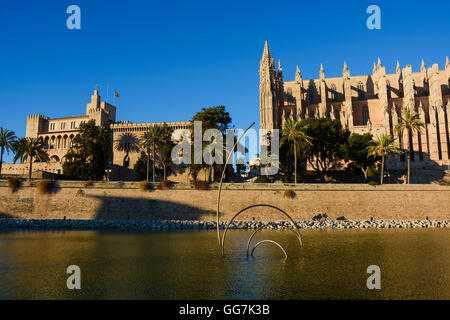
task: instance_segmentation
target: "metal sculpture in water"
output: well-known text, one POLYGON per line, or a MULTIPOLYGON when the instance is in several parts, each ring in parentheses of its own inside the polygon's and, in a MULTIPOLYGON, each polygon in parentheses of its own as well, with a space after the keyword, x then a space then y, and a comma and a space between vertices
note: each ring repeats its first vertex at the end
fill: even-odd
MULTIPOLYGON (((225 241, 227 232, 232 222, 242 213, 249 209, 256 207, 267 207, 272 208, 285 215, 291 222, 293 226, 293 229, 288 229, 294 232, 297 236, 299 241, 300 246, 302 246, 302 241, 301 237, 300 230, 295 222, 286 212, 279 208, 273 205, 267 204, 255 204, 247 207, 243 209, 236 213, 226 226, 226 227, 223 235, 221 239, 220 230, 220 202, 223 180, 227 166, 231 157, 234 152, 230 152, 227 157, 222 173, 219 185, 218 192, 217 204, 216 219, 216 224, 219 247, 220 247, 222 256, 224 256, 225 241)), ((252 256, 256 248, 262 244, 271 243, 279 247, 285 255, 285 259, 287 259, 287 254, 284 248, 280 244, 275 241, 271 240, 261 240, 254 246, 251 252, 252 256)), ((255 123, 254 121, 242 134, 236 141, 232 150, 233 151, 235 150, 239 142, 246 133, 255 123)), ((252 239, 257 232, 264 228, 258 228, 250 237, 248 241, 247 248, 247 257, 248 255, 249 247, 252 239)))

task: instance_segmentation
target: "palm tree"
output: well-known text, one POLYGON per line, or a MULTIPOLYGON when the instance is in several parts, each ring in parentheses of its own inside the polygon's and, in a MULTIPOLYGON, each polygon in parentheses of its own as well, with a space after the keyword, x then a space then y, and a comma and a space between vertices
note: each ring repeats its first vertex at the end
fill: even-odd
POLYGON ((402 152, 395 144, 395 138, 391 135, 386 135, 382 134, 376 138, 378 139, 372 140, 372 145, 367 146, 368 156, 379 156, 382 158, 381 171, 381 184, 383 184, 384 168, 385 160, 385 156, 393 152, 402 152))
POLYGON ((305 131, 307 128, 307 126, 302 126, 300 122, 290 118, 283 124, 282 133, 281 143, 282 145, 287 142, 292 142, 294 149, 294 183, 297 183, 297 147, 301 148, 302 147, 307 145, 311 145, 312 138, 306 135, 305 131))
POLYGON ((1 172, 3 160, 3 155, 5 150, 9 155, 9 151, 14 151, 14 149, 17 138, 14 132, 0 127, 0 149, 1 147, 0 156, 0 175, 1 177, 1 172))
POLYGON ((141 145, 144 149, 147 154, 147 183, 149 180, 149 170, 150 152, 150 148, 152 151, 153 168, 152 177, 153 183, 155 183, 155 151, 157 146, 163 142, 162 140, 163 132, 159 126, 153 126, 145 133, 141 139, 141 145))
POLYGON ((403 114, 399 118, 399 122, 395 128, 399 136, 403 136, 403 131, 407 130, 408 139, 407 156, 407 183, 410 184, 410 162, 412 146, 412 138, 415 132, 422 134, 425 123, 421 120, 419 114, 408 109, 406 109, 403 114))
POLYGON ((124 165, 126 164, 125 163, 129 163, 129 153, 132 152, 138 152, 139 150, 139 142, 137 138, 134 134, 129 133, 125 133, 121 135, 120 135, 119 139, 115 141, 115 149, 118 151, 123 151, 126 153, 124 158, 124 165))
POLYGON ((40 162, 49 162, 49 156, 47 152, 44 148, 44 144, 42 140, 38 138, 20 138, 16 143, 15 148, 16 154, 14 158, 14 164, 18 159, 22 162, 29 160, 29 179, 31 182, 32 170, 32 165, 34 159, 40 162))
MULTIPOLYGON (((203 152, 207 153, 211 159, 214 157, 222 158, 223 159, 228 154, 226 148, 224 144, 219 142, 218 140, 214 135, 213 140, 210 144, 206 145, 203 152)), ((209 167, 208 182, 214 182, 215 176, 214 164, 212 160, 210 164, 209 162, 209 167)))

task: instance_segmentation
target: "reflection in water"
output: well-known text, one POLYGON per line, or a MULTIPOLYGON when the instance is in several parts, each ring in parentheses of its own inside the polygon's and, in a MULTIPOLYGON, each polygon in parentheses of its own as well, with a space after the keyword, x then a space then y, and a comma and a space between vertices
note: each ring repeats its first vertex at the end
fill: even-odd
POLYGON ((285 247, 290 257, 285 261, 282 251, 274 246, 260 246, 253 257, 247 257, 245 251, 250 231, 231 231, 227 243, 227 254, 223 259, 218 248, 215 231, 160 233, 107 233, 84 231, 54 232, 16 232, 0 234, 0 299, 130 299, 363 299, 450 299, 450 230, 440 229, 412 230, 349 230, 303 231, 304 246, 300 248, 296 238, 289 232, 272 231, 266 230, 259 233, 254 240, 274 239, 285 247), (67 290, 66 285, 66 267, 72 264, 80 266, 82 274, 81 290, 67 290), (366 288, 367 267, 373 264, 381 266, 381 291, 371 291, 366 288))

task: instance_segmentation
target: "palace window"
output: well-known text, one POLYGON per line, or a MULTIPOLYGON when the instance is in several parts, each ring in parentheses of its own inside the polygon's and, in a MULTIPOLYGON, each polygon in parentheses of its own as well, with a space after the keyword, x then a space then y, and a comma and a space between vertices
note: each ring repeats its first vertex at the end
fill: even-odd
POLYGON ((55 126, 56 124, 55 123, 51 123, 50 126, 50 130, 55 130, 55 126))
POLYGON ((64 131, 66 124, 64 121, 63 124, 62 122, 60 126, 62 131, 63 129, 64 131))
POLYGON ((362 111, 362 123, 363 125, 367 125, 367 124, 369 120, 369 112, 367 107, 364 107, 362 111))
POLYGON ((76 123, 77 122, 73 121, 71 123, 71 129, 75 129, 76 127, 76 123))
POLYGON ((361 82, 359 82, 358 85, 358 99, 361 100, 365 100, 365 91, 364 84, 361 82))

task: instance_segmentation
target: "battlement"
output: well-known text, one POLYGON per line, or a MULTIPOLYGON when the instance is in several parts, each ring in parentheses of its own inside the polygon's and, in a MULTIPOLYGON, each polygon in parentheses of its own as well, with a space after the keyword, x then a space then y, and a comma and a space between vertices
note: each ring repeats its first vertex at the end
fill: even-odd
POLYGON ((146 128, 150 127, 161 126, 165 124, 171 127, 186 127, 190 125, 190 121, 182 121, 160 122, 150 122, 136 123, 128 121, 124 122, 111 124, 111 128, 112 130, 116 129, 131 128, 146 128))
POLYGON ((28 114, 27 117, 27 119, 39 119, 48 120, 50 119, 46 116, 39 114, 28 114))

